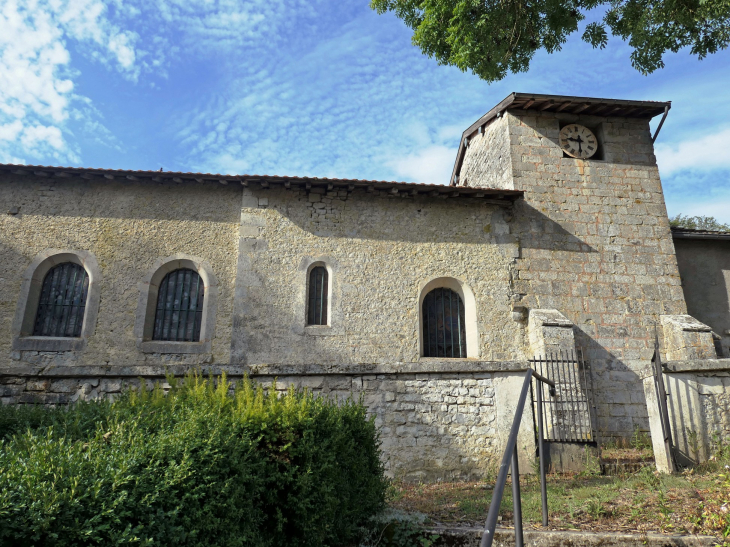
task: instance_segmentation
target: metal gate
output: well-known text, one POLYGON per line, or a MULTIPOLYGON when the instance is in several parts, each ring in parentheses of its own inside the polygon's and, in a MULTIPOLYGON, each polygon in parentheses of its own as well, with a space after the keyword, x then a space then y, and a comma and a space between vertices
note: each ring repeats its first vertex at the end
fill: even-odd
POLYGON ((678 468, 673 444, 671 428, 667 404, 667 394, 665 388, 663 376, 663 370, 660 353, 658 335, 655 331, 655 336, 654 353, 652 357, 652 369, 654 385, 656 392, 659 414, 662 430, 663 439, 666 453, 671 457, 671 465, 675 471, 678 468))
MULTIPOLYGON (((592 377, 582 352, 556 352, 543 356, 537 356, 529 360, 532 369, 556 383, 556 397, 550 397, 546 391, 542 393, 543 414, 545 422, 545 440, 564 442, 596 442, 595 419, 595 408, 593 400, 593 392, 592 377)), ((545 390, 541 382, 533 384, 533 406, 537 404, 535 389, 545 390)))

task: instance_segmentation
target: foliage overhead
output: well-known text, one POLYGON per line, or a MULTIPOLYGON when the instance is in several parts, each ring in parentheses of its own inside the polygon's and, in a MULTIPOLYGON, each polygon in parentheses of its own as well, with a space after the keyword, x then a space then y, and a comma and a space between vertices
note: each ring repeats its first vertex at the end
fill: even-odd
POLYGON ((371 0, 371 7, 380 13, 392 11, 414 31, 412 41, 425 54, 436 59, 440 64, 456 66, 463 71, 470 70, 488 82, 502 80, 508 72, 527 72, 532 57, 541 48, 550 53, 560 50, 570 34, 576 32, 590 10, 601 8, 604 14, 601 20, 587 24, 581 38, 595 48, 605 48, 609 33, 627 41, 632 48, 631 63, 643 75, 664 67, 663 56, 667 51, 676 52, 686 47, 700 59, 727 47, 730 42, 730 0, 536 0, 529 2, 518 0, 371 0))
POLYGON ((710 231, 730 231, 730 225, 721 223, 711 216, 695 216, 691 217, 685 215, 679 214, 669 219, 670 226, 674 227, 710 231))

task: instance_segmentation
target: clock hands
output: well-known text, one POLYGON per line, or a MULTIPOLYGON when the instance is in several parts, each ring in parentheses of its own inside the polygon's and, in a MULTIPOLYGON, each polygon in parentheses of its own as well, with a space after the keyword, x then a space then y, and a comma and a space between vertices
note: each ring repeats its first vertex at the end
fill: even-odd
POLYGON ((582 143, 584 142, 581 138, 579 134, 577 138, 573 138, 569 137, 566 139, 569 140, 574 141, 578 143, 578 149, 579 153, 582 153, 582 143))

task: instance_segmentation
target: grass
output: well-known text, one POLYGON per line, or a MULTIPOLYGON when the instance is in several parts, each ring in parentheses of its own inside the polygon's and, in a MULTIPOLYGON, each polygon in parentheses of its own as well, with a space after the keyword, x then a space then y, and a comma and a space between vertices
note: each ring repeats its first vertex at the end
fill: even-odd
MULTIPOLYGON (((718 537, 723 545, 730 545, 724 538, 730 535, 730 482, 724 479, 723 472, 730 475, 730 457, 725 457, 676 475, 658 475, 650 465, 633 474, 610 476, 583 474, 555 474, 547 476, 549 517, 549 530, 616 531, 641 534, 651 532, 683 534, 704 534, 718 537)), ((487 482, 465 482, 422 484, 392 483, 389 503, 391 507, 406 511, 417 511, 428 515, 432 524, 483 525, 491 501, 494 479, 487 482)), ((527 529, 541 529, 541 504, 539 476, 531 475, 521 477, 523 522, 527 529)), ((508 479, 500 509, 503 526, 511 526, 513 506, 511 487, 508 479)), ((614 455, 615 459, 635 461, 644 457, 643 449, 615 449, 625 451, 614 455)))

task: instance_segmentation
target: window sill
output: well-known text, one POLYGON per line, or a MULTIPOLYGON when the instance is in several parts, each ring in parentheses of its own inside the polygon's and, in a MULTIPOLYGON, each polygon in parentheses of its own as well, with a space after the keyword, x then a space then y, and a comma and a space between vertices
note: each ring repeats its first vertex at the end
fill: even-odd
POLYGON ((85 338, 57 337, 28 336, 24 337, 15 338, 13 342, 13 349, 24 351, 47 351, 49 352, 78 351, 83 349, 85 345, 85 338))
POLYGON ((304 327, 304 332, 306 335, 317 336, 324 336, 341 335, 342 333, 340 328, 336 329, 330 325, 309 325, 304 327))
POLYGON ((138 341, 137 345, 139 350, 145 353, 180 354, 202 354, 211 352, 211 341, 199 342, 186 342, 164 341, 153 341, 138 341))
POLYGON ((481 360, 477 357, 436 357, 431 357, 421 356, 418 361, 441 361, 445 360, 450 361, 479 361, 481 360))

